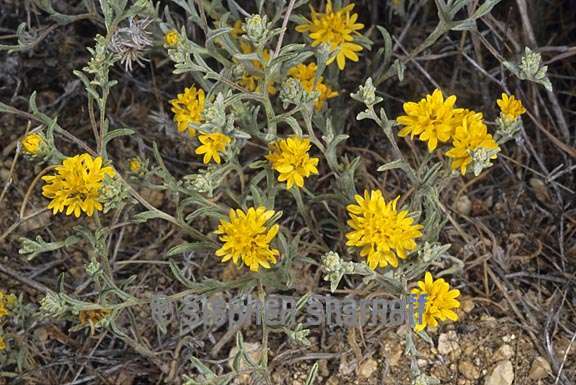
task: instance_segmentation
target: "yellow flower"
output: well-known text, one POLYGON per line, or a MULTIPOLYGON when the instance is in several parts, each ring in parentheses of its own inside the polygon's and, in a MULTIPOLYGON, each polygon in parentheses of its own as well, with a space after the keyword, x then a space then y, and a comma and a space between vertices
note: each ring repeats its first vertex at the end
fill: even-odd
POLYGON ((439 324, 437 320, 444 321, 447 319, 454 321, 458 321, 458 315, 452 309, 460 308, 460 302, 456 299, 460 294, 459 290, 450 288, 449 284, 442 278, 434 280, 430 273, 426 271, 424 281, 417 281, 418 288, 412 289, 412 293, 418 295, 426 295, 426 303, 422 319, 422 323, 415 325, 415 331, 423 331, 428 326, 435 327, 439 324))
POLYGON ((232 37, 236 39, 239 38, 243 33, 244 35, 244 31, 241 20, 236 20, 233 25, 231 32, 230 32, 232 37))
POLYGON ((350 218, 347 223, 353 229, 345 235, 348 240, 346 245, 361 248, 360 255, 367 258, 367 262, 370 268, 374 270, 378 267, 385 267, 390 264, 395 269, 398 265, 398 258, 406 259, 408 253, 416 249, 415 239, 420 237, 422 226, 414 223, 407 210, 398 212, 396 206, 399 197, 387 203, 384 199, 381 190, 364 191, 364 197, 356 194, 355 199, 357 204, 348 205, 347 208, 350 218))
POLYGON ((0 319, 5 316, 9 315, 9 310, 7 309, 13 307, 16 303, 17 300, 15 295, 11 294, 6 294, 4 291, 0 290, 0 319))
POLYGON ((32 133, 27 135, 21 140, 21 144, 24 152, 30 155, 35 155, 39 153, 44 143, 43 137, 39 134, 35 133, 32 133))
POLYGON ((105 175, 114 176, 116 171, 111 167, 102 167, 103 159, 100 157, 93 158, 90 154, 83 154, 65 159, 62 164, 56 167, 57 174, 44 176, 42 178, 46 183, 43 187, 42 192, 45 197, 52 199, 48 208, 52 209, 54 214, 65 211, 63 210, 67 205, 66 215, 70 215, 73 213, 78 218, 83 210, 89 216, 93 215, 94 211, 101 211, 103 207, 99 200, 100 196, 100 191, 105 175))
POLYGON ((310 157, 308 153, 311 146, 309 139, 294 136, 289 138, 276 141, 270 145, 270 150, 266 158, 271 164, 272 168, 279 172, 278 181, 282 182, 286 181, 288 190, 294 185, 300 188, 304 186, 304 179, 313 174, 318 174, 317 166, 319 159, 310 157))
POLYGON ((418 102, 410 102, 404 103, 403 108, 406 114, 398 117, 397 122, 405 127, 399 131, 399 136, 403 137, 410 135, 412 139, 415 136, 419 136, 419 140, 427 142, 429 152, 432 152, 437 146, 439 142, 447 142, 453 134, 458 114, 462 112, 462 109, 455 109, 456 96, 450 96, 445 100, 440 90, 436 89, 432 94, 425 97, 418 102))
POLYGON ((274 265, 279 254, 278 250, 270 247, 270 244, 277 234, 279 230, 279 225, 266 226, 266 222, 276 213, 272 210, 268 210, 264 207, 260 207, 256 208, 252 207, 245 211, 238 209, 229 211, 229 221, 221 220, 220 224, 215 233, 220 235, 219 239, 224 243, 222 247, 216 251, 216 255, 222 258, 222 263, 231 259, 235 264, 239 265, 242 263, 248 266, 251 271, 258 271, 261 266, 265 268, 270 268, 272 263, 274 265))
POLYGON ((130 159, 129 163, 129 167, 130 171, 134 173, 138 173, 140 172, 142 168, 142 164, 141 160, 137 157, 130 159))
MULTIPOLYGON (((239 84, 246 89, 251 92, 260 92, 259 83, 263 78, 261 76, 256 74, 244 73, 240 79, 239 84)), ((243 54, 253 53, 254 49, 252 45, 247 41, 241 40, 240 43, 240 48, 243 54)), ((257 60, 252 60, 251 63, 254 68, 259 71, 263 71, 263 66, 261 62, 257 60)), ((264 62, 267 63, 271 58, 270 53, 268 49, 263 49, 262 55, 264 62)), ((277 89, 271 82, 266 89, 270 95, 274 95, 277 93, 277 89)))
POLYGON ((288 74, 299 81, 305 91, 311 93, 315 91, 319 93, 319 95, 315 101, 315 106, 316 110, 321 110, 327 100, 338 96, 338 92, 332 90, 328 85, 324 84, 323 77, 319 78, 317 83, 315 85, 315 78, 317 70, 317 66, 314 62, 307 65, 303 64, 299 64, 289 69, 288 74))
POLYGON ((84 325, 89 324, 92 330, 101 325, 102 321, 103 321, 112 314, 110 309, 94 309, 92 310, 81 310, 79 313, 79 319, 80 325, 84 325))
POLYGON ((507 95, 506 93, 502 93, 501 98, 497 100, 497 103, 505 120, 510 121, 514 121, 519 117, 527 111, 522 104, 521 100, 516 99, 514 95, 507 95))
POLYGON ((364 24, 356 23, 359 14, 352 13, 355 4, 350 4, 338 11, 334 11, 331 0, 328 0, 325 12, 318 12, 311 6, 311 21, 297 26, 295 31, 306 33, 313 40, 311 44, 314 48, 323 43, 328 45, 331 50, 335 52, 326 63, 330 64, 336 60, 339 69, 344 70, 346 59, 356 62, 360 59, 356 53, 362 51, 362 46, 355 42, 355 38, 359 35, 358 31, 364 28, 364 24))
POLYGON ((1 334, 0 337, 0 351, 4 351, 5 350, 7 346, 3 336, 1 334))
POLYGON ((204 164, 208 164, 213 158, 217 164, 221 164, 221 158, 219 153, 222 152, 231 141, 230 137, 226 135, 221 133, 215 132, 216 133, 201 134, 199 137, 199 141, 203 144, 194 150, 196 154, 204 154, 203 161, 204 164))
POLYGON ((195 136, 196 131, 192 124, 200 124, 203 120, 203 114, 205 106, 205 94, 203 89, 192 86, 189 88, 185 88, 184 92, 177 95, 177 98, 170 101, 172 107, 171 111, 175 114, 174 118, 177 124, 178 131, 182 133, 187 131, 190 136, 195 136))
POLYGON ((180 36, 178 32, 175 30, 169 30, 164 36, 164 40, 165 44, 169 47, 174 47, 178 44, 180 40, 180 36))
MULTIPOLYGON (((499 149, 498 144, 488 132, 485 124, 482 119, 482 114, 471 111, 468 111, 462 119, 461 123, 456 128, 453 140, 453 147, 445 153, 447 157, 452 158, 451 167, 452 170, 460 169, 462 175, 465 175, 468 167, 473 162, 473 152, 481 149, 494 150, 499 149)), ((497 155, 494 155, 490 158, 495 159, 497 155)))

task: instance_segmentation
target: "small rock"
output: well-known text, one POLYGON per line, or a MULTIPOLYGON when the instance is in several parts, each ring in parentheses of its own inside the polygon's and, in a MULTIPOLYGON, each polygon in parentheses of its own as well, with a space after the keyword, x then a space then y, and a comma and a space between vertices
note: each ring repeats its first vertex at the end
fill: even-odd
POLYGON ((417 364, 419 368, 425 368, 428 364, 428 360, 424 359, 417 359, 417 364))
POLYGON ((326 385, 338 385, 341 383, 336 375, 333 375, 327 380, 326 385))
POLYGON ((382 356, 386 359, 387 363, 392 367, 398 366, 403 354, 403 346, 399 343, 386 343, 383 348, 381 352, 382 356))
POLYGON ((448 354, 453 351, 454 351, 460 348, 457 342, 458 338, 455 331, 448 331, 450 332, 440 334, 438 341, 438 349, 437 347, 439 353, 444 355, 448 354))
POLYGON ((480 372, 476 366, 469 361, 460 361, 458 365, 458 369, 461 374, 466 378, 470 380, 477 380, 480 376, 480 372))
POLYGON ((475 305, 472 299, 470 298, 465 298, 461 303, 461 307, 464 312, 465 313, 469 313, 474 309, 475 305))
POLYGON ((489 376, 486 378, 485 385, 511 385, 514 379, 514 372, 512 363, 508 360, 500 361, 495 367, 489 376))
POLYGON ((514 352, 513 348, 509 345, 507 344, 503 344, 495 353, 492 359, 494 363, 495 362, 512 358, 514 356, 514 352))
POLYGON ((378 362, 371 358, 369 358, 363 362, 360 366, 358 371, 360 376, 364 378, 370 378, 378 368, 378 362))
POLYGON ((467 216, 471 213, 472 203, 469 197, 465 195, 461 195, 456 201, 454 205, 455 210, 459 213, 467 216))
POLYGON ((473 344, 468 344, 464 346, 462 354, 464 355, 462 356, 474 356, 477 351, 478 351, 478 347, 473 344))
POLYGON ((529 378, 533 380, 539 380, 543 379, 548 376, 551 372, 551 367, 547 360, 540 356, 535 358, 533 362, 529 371, 529 378))

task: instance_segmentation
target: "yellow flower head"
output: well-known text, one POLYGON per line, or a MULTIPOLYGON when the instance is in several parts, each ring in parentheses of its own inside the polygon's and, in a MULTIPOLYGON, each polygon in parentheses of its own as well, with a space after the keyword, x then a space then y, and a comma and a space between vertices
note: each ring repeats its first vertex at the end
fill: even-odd
POLYGON ((103 159, 100 157, 93 158, 90 154, 83 154, 65 159, 62 164, 56 167, 57 174, 44 176, 42 178, 46 183, 43 187, 42 192, 45 197, 52 199, 48 207, 53 210, 54 214, 64 212, 64 208, 67 207, 65 214, 70 215, 73 213, 76 217, 80 216, 81 212, 85 212, 88 216, 92 216, 95 210, 100 211, 104 208, 99 200, 100 196, 100 191, 105 175, 114 176, 116 171, 111 167, 102 167, 103 159))
POLYGON ((44 140, 41 134, 36 133, 32 133, 27 135, 21 140, 21 144, 23 149, 26 154, 31 155, 37 155, 41 150, 44 144, 44 140))
POLYGON ((422 225, 415 224, 413 219, 409 217, 409 212, 405 210, 398 212, 396 207, 398 198, 386 203, 380 190, 364 191, 364 197, 356 194, 355 199, 357 204, 348 205, 347 208, 350 218, 347 223, 353 229, 345 235, 348 239, 346 245, 361 248, 360 255, 367 258, 367 262, 370 268, 374 270, 378 267, 385 267, 390 264, 395 269, 398 265, 398 258, 405 259, 408 253, 416 248, 415 239, 421 236, 422 225))
POLYGON ((15 305, 17 300, 15 295, 11 294, 6 294, 4 291, 0 290, 0 319, 5 316, 9 315, 9 310, 7 310, 15 305))
POLYGON ((311 146, 310 139, 294 136, 289 138, 276 141, 270 145, 270 150, 266 158, 271 164, 272 168, 279 172, 278 182, 287 182, 287 189, 291 188, 295 185, 300 188, 304 186, 304 179, 313 174, 318 174, 317 166, 319 159, 310 157, 308 153, 311 146))
POLYGON ((514 95, 508 95, 502 92, 501 99, 496 100, 499 107, 500 107, 501 113, 505 120, 510 121, 514 121, 519 117, 527 111, 522 104, 521 100, 516 99, 514 95))
POLYGON ((3 336, 1 334, 0 337, 0 351, 4 351, 5 350, 7 346, 3 336))
POLYGON ((352 12, 355 4, 350 4, 337 11, 333 11, 332 1, 328 0, 325 12, 318 12, 311 7, 311 21, 297 26, 295 31, 306 33, 313 40, 311 45, 315 47, 323 43, 328 45, 335 53, 326 63, 330 64, 336 60, 339 69, 344 70, 346 59, 356 62, 360 59, 356 53, 362 51, 362 46, 356 43, 354 39, 359 34, 358 31, 364 28, 364 25, 356 22, 358 18, 358 14, 352 12))
POLYGON ((81 310, 79 313, 79 319, 80 325, 89 325, 93 329, 100 325, 106 318, 110 316, 112 310, 108 309, 95 309, 91 310, 81 310))
POLYGON ((189 136, 194 136, 196 132, 195 128, 191 125, 195 124, 197 125, 203 122, 203 114, 205 106, 205 94, 203 89, 193 86, 189 88, 185 88, 184 92, 177 95, 177 98, 170 101, 172 107, 171 111, 175 114, 174 118, 179 132, 188 132, 189 136))
MULTIPOLYGON (((263 78, 261 76, 256 74, 244 73, 240 79, 239 84, 246 89, 251 92, 260 92, 259 83, 263 78)), ((249 54, 255 52, 253 47, 248 41, 240 40, 240 49, 243 54, 249 54)), ((262 53, 262 57, 265 63, 268 63, 271 58, 270 53, 268 49, 264 49, 262 53)), ((257 70, 262 71, 263 67, 262 63, 258 60, 252 60, 251 63, 253 67, 257 70)), ((273 83, 270 83, 267 88, 268 93, 271 95, 275 95, 277 92, 277 90, 273 83)))
POLYGON ((142 163, 140 159, 141 158, 136 157, 129 160, 129 167, 130 171, 134 173, 138 173, 141 171, 142 167, 142 163))
MULTIPOLYGON (((479 149, 494 150, 499 149, 498 144, 488 132, 485 124, 482 119, 482 114, 471 111, 467 111, 455 131, 453 141, 453 147, 445 153, 447 157, 452 158, 451 167, 452 170, 460 169, 462 175, 465 175, 468 167, 473 161, 473 153, 479 149)), ((497 157, 493 154, 492 159, 497 157)))
POLYGON ((244 29, 241 20, 236 20, 234 23, 230 33, 231 33, 231 36, 236 39, 240 37, 240 36, 244 34, 244 29))
POLYGON ((299 64, 289 69, 288 74, 299 81, 305 91, 311 93, 315 91, 319 93, 319 96, 315 99, 315 110, 321 110, 327 100, 338 96, 338 92, 334 91, 327 85, 323 81, 323 77, 319 78, 317 83, 315 85, 315 78, 317 70, 317 66, 314 62, 307 65, 303 64, 299 64))
POLYGON ((222 247, 216 251, 216 255, 222 258, 222 263, 232 259, 235 264, 239 265, 243 263, 249 267, 251 271, 258 271, 261 266, 265 268, 270 268, 271 264, 275 264, 279 253, 277 249, 270 247, 270 244, 277 234, 279 230, 279 225, 268 226, 266 222, 275 214, 273 210, 268 210, 264 207, 260 207, 256 208, 252 207, 245 211, 238 209, 229 211, 229 221, 221 220, 220 224, 215 233, 220 235, 219 239, 224 243, 222 247))
POLYGON ((180 41, 180 37, 179 33, 175 30, 169 30, 164 36, 164 43, 169 47, 175 47, 180 41))
POLYGON ((456 299, 460 294, 459 290, 450 288, 449 284, 442 278, 434 280, 430 272, 426 272, 424 281, 418 281, 418 287, 413 289, 412 293, 418 295, 426 295, 426 303, 422 319, 422 323, 415 325, 415 331, 423 331, 427 326, 434 327, 438 326, 438 320, 443 321, 447 319, 454 321, 458 321, 458 315, 452 309, 460 308, 460 302, 456 299))
POLYGON ((432 94, 425 97, 418 102, 410 102, 404 103, 403 108, 406 114, 398 117, 397 122, 405 127, 399 131, 399 136, 404 137, 408 135, 412 138, 419 135, 419 140, 427 142, 429 152, 432 152, 437 146, 439 142, 447 142, 453 134, 457 116, 462 110, 454 108, 456 100, 456 96, 450 96, 445 100, 440 90, 436 89, 432 94))
POLYGON ((208 164, 213 159, 218 164, 222 163, 221 162, 220 152, 224 151, 227 145, 231 142, 231 138, 227 135, 220 133, 217 132, 213 133, 201 134, 199 137, 199 141, 203 144, 197 148, 196 147, 195 153, 200 155, 204 153, 203 162, 204 164, 208 164))

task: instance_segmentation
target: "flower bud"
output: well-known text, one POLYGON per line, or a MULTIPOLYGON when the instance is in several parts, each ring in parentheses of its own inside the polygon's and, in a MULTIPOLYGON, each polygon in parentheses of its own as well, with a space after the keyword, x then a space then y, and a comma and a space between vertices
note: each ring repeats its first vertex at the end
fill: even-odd
POLYGON ((322 264, 323 270, 327 273, 324 277, 324 281, 329 281, 331 284, 331 292, 334 292, 337 288, 341 280, 345 274, 352 274, 355 270, 353 262, 343 262, 338 253, 331 251, 321 257, 322 264))
POLYGON ((100 189, 100 196, 99 200, 103 205, 103 212, 106 213, 112 209, 120 206, 124 201, 128 199, 129 193, 125 185, 117 178, 106 175, 104 178, 102 186, 100 189))
POLYGON ((164 41, 165 45, 171 48, 176 46, 180 41, 180 36, 176 30, 169 30, 164 36, 164 41))
POLYGON ((299 105, 302 103, 303 95, 304 91, 300 81, 291 77, 282 82, 280 93, 280 98, 283 104, 284 109, 290 104, 299 105))
POLYGON ((208 193, 210 196, 215 187, 214 182, 211 177, 211 174, 207 173, 205 174, 196 174, 188 175, 183 177, 183 187, 192 191, 200 193, 208 193))
POLYGON ((483 148, 485 147, 480 147, 470 153, 473 160, 472 167, 474 175, 477 176, 485 169, 490 167, 492 164, 492 160, 496 158, 500 148, 493 149, 483 148))
POLYGON ((101 267, 99 262, 95 261, 91 261, 89 264, 85 265, 85 270, 88 275, 89 276, 93 278, 101 271, 101 267))
POLYGON ((265 43, 268 36, 268 32, 269 26, 267 22, 267 16, 253 15, 246 19, 244 26, 244 29, 248 38, 255 46, 259 46, 265 43))
POLYGON ((376 89, 373 84, 372 80, 369 76, 364 85, 359 87, 358 91, 356 93, 352 93, 351 96, 354 99, 364 103, 364 104, 369 107, 374 105, 384 100, 380 97, 376 96, 376 89))
POLYGON ((50 151, 50 147, 43 133, 39 131, 28 134, 18 143, 26 157, 31 158, 41 158, 46 156, 50 151))
POLYGON ((503 139, 503 141, 507 141, 511 139, 516 138, 521 130, 522 126, 522 121, 520 118, 513 120, 509 120, 502 116, 499 116, 496 121, 498 127, 495 133, 496 136, 503 139))

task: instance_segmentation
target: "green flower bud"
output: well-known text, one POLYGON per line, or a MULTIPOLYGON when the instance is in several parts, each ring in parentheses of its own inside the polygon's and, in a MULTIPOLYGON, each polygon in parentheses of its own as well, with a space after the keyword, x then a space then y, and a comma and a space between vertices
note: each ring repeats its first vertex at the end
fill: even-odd
POLYGON ((364 103, 364 104, 369 107, 374 105, 384 100, 380 97, 376 96, 376 88, 374 87, 372 79, 369 77, 366 81, 364 85, 359 87, 358 91, 356 93, 352 93, 351 96, 354 99, 364 103))
POLYGON ((331 282, 331 292, 334 292, 337 288, 341 280, 345 274, 351 274, 355 272, 355 264, 352 262, 344 262, 336 252, 331 251, 321 256, 322 267, 327 274, 324 276, 324 280, 331 282))
POLYGON ((521 130, 522 126, 522 120, 519 118, 514 120, 510 120, 502 118, 503 117, 498 117, 496 121, 498 127, 495 133, 495 137, 502 138, 502 142, 508 141, 508 140, 516 138, 521 130))
POLYGON ((478 176, 483 170, 492 166, 492 160, 495 159, 497 155, 500 150, 499 148, 493 149, 489 149, 481 147, 473 151, 470 154, 473 160, 473 164, 472 167, 474 175, 478 176))
POLYGON ((100 263, 99 263, 96 261, 91 261, 89 264, 85 265, 85 270, 87 274, 91 277, 94 277, 100 273, 101 269, 100 263))
POLYGON ((213 191, 216 187, 211 174, 209 173, 205 173, 203 174, 196 174, 188 175, 183 177, 183 187, 189 190, 194 191, 200 193, 207 193, 211 196, 213 191))
POLYGON ((267 22, 267 16, 253 15, 246 19, 246 23, 244 25, 244 29, 248 38, 255 46, 259 46, 265 43, 268 36, 269 30, 269 25, 267 22))
POLYGON ((99 200, 103 205, 103 212, 106 213, 112 209, 119 207, 121 204, 129 198, 129 194, 128 190, 124 184, 117 178, 106 175, 104 178, 102 186, 100 189, 100 196, 99 200))
POLYGON ((302 102, 304 90, 300 82, 296 79, 290 77, 283 82, 281 86, 280 93, 280 98, 283 104, 283 108, 287 108, 289 104, 300 105, 302 102))

